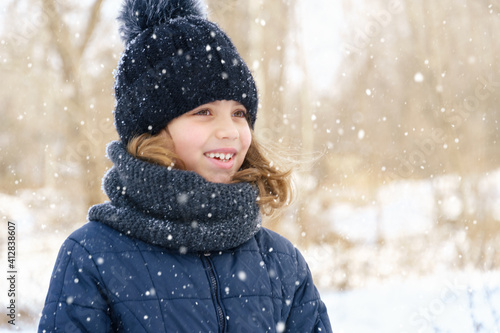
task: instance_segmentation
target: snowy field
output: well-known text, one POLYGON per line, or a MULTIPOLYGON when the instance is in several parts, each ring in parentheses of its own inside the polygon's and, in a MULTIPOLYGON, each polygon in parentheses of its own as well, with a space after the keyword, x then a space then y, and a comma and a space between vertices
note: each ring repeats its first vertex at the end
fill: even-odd
POLYGON ((484 273, 472 272, 457 274, 443 274, 419 279, 386 283, 343 293, 333 292, 326 292, 323 297, 328 307, 334 331, 340 333, 425 333, 429 332, 472 333, 480 332, 489 333, 495 333, 500 332, 500 272, 494 272, 484 273))

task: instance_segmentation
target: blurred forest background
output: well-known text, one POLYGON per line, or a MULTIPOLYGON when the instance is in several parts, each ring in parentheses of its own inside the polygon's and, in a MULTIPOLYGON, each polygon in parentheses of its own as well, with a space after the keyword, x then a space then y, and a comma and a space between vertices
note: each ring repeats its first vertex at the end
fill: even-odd
MULTIPOLYGON (((500 45, 494 34, 500 30, 500 1, 431 0, 341 0, 313 3, 300 0, 209 0, 210 18, 222 26, 235 43, 257 79, 261 104, 255 133, 292 151, 304 160, 296 174, 298 199, 282 217, 267 222, 268 226, 286 235, 305 253, 320 288, 350 289, 393 276, 424 275, 436 270, 499 269, 500 231, 500 45)), ((120 0, 10 0, 2 2, 0 17, 0 205, 2 220, 15 219, 25 224, 33 251, 45 254, 51 270, 57 249, 42 242, 57 232, 62 239, 85 222, 89 206, 107 200, 101 190, 101 178, 110 164, 105 155, 106 144, 117 137, 113 123, 113 73, 123 49, 115 20, 120 0)))

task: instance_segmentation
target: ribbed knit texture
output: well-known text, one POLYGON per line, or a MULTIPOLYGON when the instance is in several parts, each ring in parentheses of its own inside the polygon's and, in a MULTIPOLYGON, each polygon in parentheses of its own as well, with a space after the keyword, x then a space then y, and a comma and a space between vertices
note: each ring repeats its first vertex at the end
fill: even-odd
POLYGON ((125 35, 125 49, 115 73, 115 125, 122 141, 126 144, 134 136, 146 133, 156 134, 166 127, 169 121, 201 105, 218 100, 234 100, 244 105, 248 112, 250 124, 253 128, 256 119, 258 102, 257 89, 251 73, 228 36, 214 23, 206 20, 201 14, 192 14, 188 11, 177 10, 171 6, 182 6, 186 2, 195 7, 192 1, 167 0, 157 1, 136 0, 125 2, 120 19, 123 25, 120 29, 125 35), (171 19, 167 15, 175 15, 171 19))
POLYGON ((114 165, 103 178, 103 187, 111 202, 93 206, 89 211, 88 220, 101 222, 127 235, 149 243, 182 252, 209 251, 217 251, 233 248, 242 244, 255 235, 261 226, 261 220, 257 203, 258 190, 248 183, 225 184, 209 182, 194 172, 167 168, 139 160, 131 156, 121 142, 115 141, 108 146, 107 153, 114 165))

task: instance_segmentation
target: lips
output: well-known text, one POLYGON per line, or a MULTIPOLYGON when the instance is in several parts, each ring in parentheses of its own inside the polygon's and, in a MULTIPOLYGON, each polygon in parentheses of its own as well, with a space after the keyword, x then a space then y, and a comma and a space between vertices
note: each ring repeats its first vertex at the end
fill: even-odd
POLYGON ((204 153, 205 156, 210 159, 217 160, 224 162, 227 162, 233 159, 233 157, 237 154, 237 150, 234 148, 215 148, 217 149, 210 150, 204 153))
POLYGON ((234 153, 230 153, 216 152, 217 153, 212 152, 210 153, 205 153, 205 156, 212 159, 216 159, 220 160, 224 162, 228 162, 234 155, 234 153))
POLYGON ((218 148, 205 152, 204 155, 216 168, 221 169, 225 169, 229 170, 233 168, 235 160, 237 154, 237 150, 234 148, 218 148))

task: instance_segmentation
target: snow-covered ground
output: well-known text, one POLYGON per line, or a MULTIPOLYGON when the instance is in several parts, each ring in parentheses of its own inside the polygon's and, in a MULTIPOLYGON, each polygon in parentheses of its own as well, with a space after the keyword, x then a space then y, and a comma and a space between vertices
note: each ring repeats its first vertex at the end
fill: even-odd
POLYGON ((395 181, 378 188, 376 198, 370 205, 360 206, 347 201, 334 202, 321 214, 330 220, 329 227, 334 231, 352 241, 357 242, 372 243, 381 238, 388 240, 394 240, 402 237, 427 234, 434 229, 437 219, 448 220, 456 220, 466 210, 472 215, 487 214, 496 220, 500 222, 500 170, 496 170, 476 179, 463 179, 457 175, 448 175, 437 177, 432 180, 405 180, 395 181))
POLYGON ((456 274, 441 274, 418 279, 389 282, 343 293, 335 292, 323 292, 323 297, 328 308, 334 330, 338 333, 416 333, 437 332, 470 333, 482 332, 487 333, 500 332, 500 272, 472 272, 456 274))

